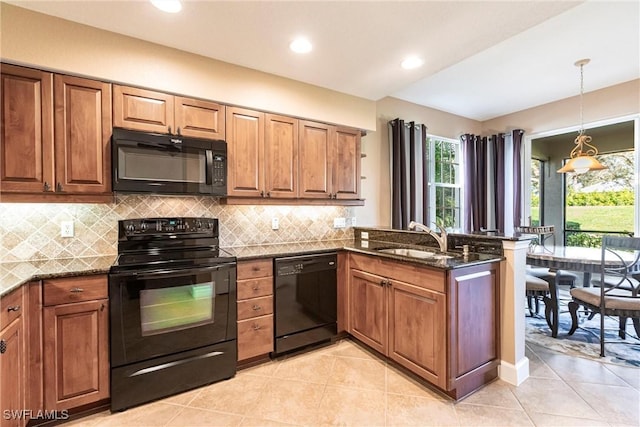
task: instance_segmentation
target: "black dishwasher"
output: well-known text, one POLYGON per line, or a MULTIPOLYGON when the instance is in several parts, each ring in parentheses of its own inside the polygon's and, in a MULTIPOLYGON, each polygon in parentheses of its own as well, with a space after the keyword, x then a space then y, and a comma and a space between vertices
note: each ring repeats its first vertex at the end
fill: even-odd
POLYGON ((275 263, 275 356, 313 344, 329 341, 337 336, 337 253, 321 253, 321 254, 276 258, 275 263))

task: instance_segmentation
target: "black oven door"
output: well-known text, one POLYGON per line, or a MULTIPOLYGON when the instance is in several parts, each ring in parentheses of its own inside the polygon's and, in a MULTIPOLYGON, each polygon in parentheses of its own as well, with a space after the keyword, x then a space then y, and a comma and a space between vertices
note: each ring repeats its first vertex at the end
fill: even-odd
POLYGON ((202 347, 236 338, 236 269, 235 262, 213 266, 181 269, 131 272, 110 274, 109 281, 111 341, 111 363, 113 367, 202 347))

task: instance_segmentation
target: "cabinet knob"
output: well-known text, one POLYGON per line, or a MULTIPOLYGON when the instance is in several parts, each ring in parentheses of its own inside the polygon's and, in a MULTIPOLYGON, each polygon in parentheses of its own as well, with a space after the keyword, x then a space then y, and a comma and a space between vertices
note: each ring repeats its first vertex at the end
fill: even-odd
POLYGON ((11 306, 7 308, 7 311, 10 312, 16 311, 16 312, 20 310, 20 305, 16 305, 18 306, 11 306))
POLYGON ((265 197, 265 192, 263 191, 261 191, 260 194, 261 197, 265 197))
POLYGON ((260 325, 256 324, 253 325, 253 330, 256 331, 260 330, 261 329, 260 325))
POLYGON ((181 135, 181 130, 179 126, 177 129, 177 135, 181 135))
POLYGON ((266 195, 266 197, 271 197, 270 192, 267 192, 266 195))
POLYGON ((253 308, 254 312, 255 311, 261 310, 261 306, 258 305, 254 305, 253 308))
POLYGON ((256 283, 254 286, 253 284, 252 290, 254 291, 258 291, 259 289, 258 285, 256 283))
POLYGON ((82 288, 75 287, 70 290, 70 292, 75 293, 79 293, 84 292, 84 289, 82 288))
POLYGON ((46 192, 50 192, 51 191, 51 187, 49 183, 45 181, 43 186, 43 190, 46 192))
POLYGON ((168 126, 168 133, 171 134, 172 133, 172 129, 171 126, 168 126))
POLYGON ((62 184, 59 181, 56 186, 56 192, 62 192, 64 191, 63 188, 62 184))

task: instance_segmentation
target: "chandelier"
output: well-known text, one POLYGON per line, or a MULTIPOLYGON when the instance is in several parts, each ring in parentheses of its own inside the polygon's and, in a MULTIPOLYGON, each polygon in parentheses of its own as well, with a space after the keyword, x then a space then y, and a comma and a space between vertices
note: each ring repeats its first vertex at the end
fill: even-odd
POLYGON ((591 145, 592 137, 585 134, 583 122, 583 94, 584 90, 583 77, 583 67, 590 62, 590 59, 582 59, 573 64, 580 67, 580 128, 578 134, 574 142, 575 146, 570 154, 570 158, 566 164, 556 172, 561 173, 574 172, 579 174, 592 170, 599 170, 606 169, 606 166, 602 165, 595 157, 598 153, 597 147, 591 145))

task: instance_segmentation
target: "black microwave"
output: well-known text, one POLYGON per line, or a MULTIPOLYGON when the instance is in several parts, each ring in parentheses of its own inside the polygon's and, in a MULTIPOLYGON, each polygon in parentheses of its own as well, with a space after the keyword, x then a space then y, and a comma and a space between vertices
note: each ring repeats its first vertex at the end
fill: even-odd
POLYGON ((190 195, 226 196, 227 188, 227 157, 226 142, 219 140, 209 140, 185 137, 178 135, 166 135, 114 128, 112 136, 112 189, 117 192, 190 195))

